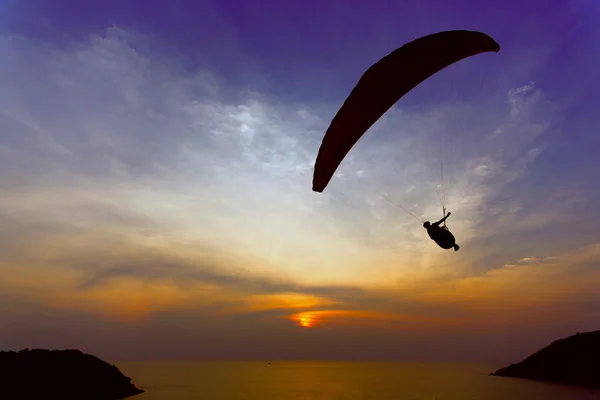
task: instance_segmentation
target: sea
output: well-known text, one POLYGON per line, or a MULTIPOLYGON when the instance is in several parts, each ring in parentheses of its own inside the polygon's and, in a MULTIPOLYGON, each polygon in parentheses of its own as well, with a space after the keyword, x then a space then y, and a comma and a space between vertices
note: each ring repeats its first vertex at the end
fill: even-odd
POLYGON ((576 400, 600 399, 600 392, 582 388, 538 382, 521 379, 490 376, 489 373, 503 366, 495 365, 442 363, 399 363, 299 361, 274 361, 254 362, 129 362, 113 363, 137 386, 147 392, 130 398, 134 400, 191 400, 195 399, 220 400, 534 400, 576 400))

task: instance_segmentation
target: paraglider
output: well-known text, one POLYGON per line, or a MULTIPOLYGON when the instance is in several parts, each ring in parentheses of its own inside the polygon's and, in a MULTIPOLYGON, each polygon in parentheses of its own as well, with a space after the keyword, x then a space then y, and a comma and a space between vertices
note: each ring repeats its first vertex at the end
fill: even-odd
MULTIPOLYGON (((332 120, 322 140, 315 163, 312 185, 312 191, 323 192, 343 159, 362 136, 382 115, 407 93, 420 83, 441 70, 465 58, 486 52, 498 52, 500 48, 499 44, 489 36, 481 32, 462 30, 455 30, 435 33, 416 39, 395 50, 370 67, 362 76, 332 120)), ((443 229, 448 240, 442 240, 444 245, 454 241, 454 237, 446 227, 442 228, 434 224, 438 229, 443 229)))
POLYGON ((449 211, 442 219, 432 224, 428 221, 425 221, 423 225, 431 239, 437 243, 441 248, 445 249, 449 249, 453 248, 457 252, 460 248, 456 241, 454 235, 450 232, 445 223, 445 221, 451 214, 449 211), (440 227, 441 223, 445 224, 440 227))

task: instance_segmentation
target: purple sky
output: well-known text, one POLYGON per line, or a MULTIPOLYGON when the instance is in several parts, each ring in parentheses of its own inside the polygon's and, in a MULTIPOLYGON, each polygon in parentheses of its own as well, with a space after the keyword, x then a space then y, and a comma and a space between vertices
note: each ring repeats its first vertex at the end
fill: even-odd
POLYGON ((591 0, 534 2, 426 1, 338 1, 297 3, 276 1, 150 1, 0 0, 0 238, 0 327, 0 348, 75 347, 112 359, 293 358, 373 358, 514 361, 559 336, 600 328, 600 191, 598 184, 600 132, 600 4, 591 0), (500 43, 501 52, 479 55, 455 64, 416 87, 380 120, 352 150, 323 194, 311 192, 312 165, 326 126, 366 68, 391 51, 416 37, 448 29, 482 30, 500 43), (450 218, 448 222, 462 250, 445 253, 429 240, 419 223, 381 197, 382 192, 427 219, 438 219, 439 144, 446 146, 443 161, 450 218), (311 329, 300 328, 298 321, 310 321, 311 329))

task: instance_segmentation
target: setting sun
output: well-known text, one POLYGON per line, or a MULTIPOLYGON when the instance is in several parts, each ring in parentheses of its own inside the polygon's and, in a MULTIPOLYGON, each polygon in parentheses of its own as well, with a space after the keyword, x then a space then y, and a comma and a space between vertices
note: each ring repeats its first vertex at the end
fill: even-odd
POLYGON ((308 316, 303 316, 299 318, 299 322, 300 326, 308 328, 312 327, 312 319, 308 316))
POLYGON ((317 322, 317 320, 312 312, 300 312, 302 313, 295 314, 289 317, 288 318, 294 321, 301 327, 307 328, 311 328, 315 326, 317 322))

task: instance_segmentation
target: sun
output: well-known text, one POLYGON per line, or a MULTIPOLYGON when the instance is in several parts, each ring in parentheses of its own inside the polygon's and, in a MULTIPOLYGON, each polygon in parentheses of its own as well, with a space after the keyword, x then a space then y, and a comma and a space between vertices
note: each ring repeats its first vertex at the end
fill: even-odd
POLYGON ((319 310, 320 311, 306 311, 293 314, 284 317, 292 321, 302 328, 315 328, 321 325, 323 321, 322 316, 324 312, 319 310))
POLYGON ((313 315, 313 312, 302 312, 298 313, 288 316, 287 318, 297 323, 300 327, 305 328, 312 328, 319 322, 315 315, 313 315))
POLYGON ((301 327, 310 328, 313 326, 313 321, 311 317, 306 315, 305 315, 298 317, 298 323, 299 323, 301 327))

